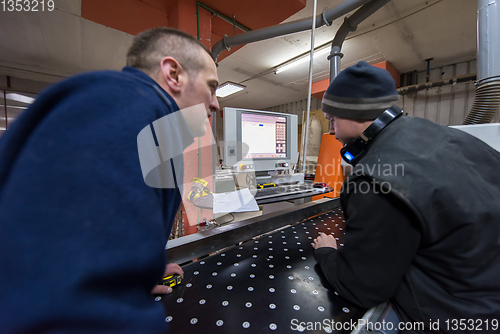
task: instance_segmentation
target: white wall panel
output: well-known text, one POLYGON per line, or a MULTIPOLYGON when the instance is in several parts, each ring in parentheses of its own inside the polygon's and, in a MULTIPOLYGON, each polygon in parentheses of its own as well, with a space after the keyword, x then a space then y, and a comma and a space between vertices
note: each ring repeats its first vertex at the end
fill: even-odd
MULTIPOLYGON (((307 99, 302 99, 302 100, 271 107, 263 110, 272 111, 286 113, 298 115, 298 123, 302 125, 302 115, 303 111, 307 111, 307 99)), ((311 100, 311 110, 317 110, 321 109, 321 100, 313 97, 311 100)))
MULTIPOLYGON (((400 104, 408 116, 421 117, 442 125, 458 125, 462 123, 466 115, 472 106, 475 94, 475 87, 472 81, 467 83, 454 84, 420 91, 416 93, 409 93, 402 96, 400 104)), ((436 81, 475 73, 476 67, 476 60, 441 67, 430 70, 429 77, 429 81, 436 81)), ((418 84, 422 84, 426 82, 426 71, 418 72, 418 84)))

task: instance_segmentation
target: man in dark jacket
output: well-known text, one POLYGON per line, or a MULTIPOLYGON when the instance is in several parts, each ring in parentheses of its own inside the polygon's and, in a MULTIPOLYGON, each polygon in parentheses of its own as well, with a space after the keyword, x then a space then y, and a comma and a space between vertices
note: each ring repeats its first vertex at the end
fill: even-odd
MULTIPOLYGON (((156 145, 179 153, 193 141, 194 128, 185 120, 190 114, 169 118, 194 105, 203 105, 204 115, 200 121, 204 127, 212 113, 219 108, 215 93, 218 83, 216 67, 207 49, 192 36, 173 29, 156 28, 136 36, 127 56, 127 66, 120 72, 97 72, 80 75, 57 84, 41 94, 29 109, 25 111, 0 140, 0 333, 164 333, 166 329, 163 306, 155 301, 151 292, 164 273, 166 266, 165 247, 181 198, 178 180, 182 180, 183 168, 170 168, 174 184, 164 189, 147 186, 141 168, 144 162, 139 160, 138 134, 157 120, 165 118, 175 123, 168 125, 176 132, 165 132, 155 137, 156 145)), ((174 166, 176 157, 166 154, 161 165, 174 166)), ((166 272, 183 272, 177 265, 169 265, 166 272)), ((159 293, 168 292, 164 286, 153 291, 159 293)))
POLYGON ((325 94, 322 108, 328 118, 333 118, 336 136, 353 155, 346 154, 347 159, 353 159, 355 167, 345 182, 340 198, 346 222, 344 247, 338 249, 334 237, 323 234, 314 240, 315 256, 327 279, 341 296, 365 308, 390 300, 403 325, 417 322, 425 325, 425 329, 412 328, 409 332, 450 332, 473 333, 479 331, 493 333, 500 329, 500 186, 500 153, 478 139, 458 130, 446 127, 418 118, 410 118, 388 109, 398 98, 394 83, 388 72, 361 62, 344 70, 333 80, 325 94), (359 136, 363 139, 360 151, 352 150, 353 143, 359 136), (382 130, 373 132, 374 127, 382 130))

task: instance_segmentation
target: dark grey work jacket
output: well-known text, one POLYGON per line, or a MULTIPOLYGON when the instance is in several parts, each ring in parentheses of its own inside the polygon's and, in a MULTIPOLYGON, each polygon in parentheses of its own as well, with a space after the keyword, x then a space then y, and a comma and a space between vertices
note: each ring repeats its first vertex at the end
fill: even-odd
POLYGON ((338 251, 326 248, 316 250, 315 255, 327 279, 343 297, 361 306, 370 307, 390 299, 402 321, 420 321, 426 324, 426 332, 430 332, 429 324, 439 323, 439 332, 476 332, 480 328, 485 332, 494 332, 491 321, 500 317, 500 153, 476 138, 458 130, 446 127, 418 118, 399 117, 385 128, 370 144, 367 151, 344 184, 341 201, 346 219, 345 246, 338 251), (465 319, 466 326, 460 325, 460 319, 465 319))

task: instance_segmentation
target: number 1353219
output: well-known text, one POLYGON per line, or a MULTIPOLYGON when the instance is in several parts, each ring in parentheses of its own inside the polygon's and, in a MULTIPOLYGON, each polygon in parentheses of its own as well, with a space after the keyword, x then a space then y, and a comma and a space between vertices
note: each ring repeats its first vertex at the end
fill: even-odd
POLYGON ((7 12, 28 12, 49 11, 53 11, 55 8, 55 0, 2 0, 0 3, 0 7, 2 11, 7 12))

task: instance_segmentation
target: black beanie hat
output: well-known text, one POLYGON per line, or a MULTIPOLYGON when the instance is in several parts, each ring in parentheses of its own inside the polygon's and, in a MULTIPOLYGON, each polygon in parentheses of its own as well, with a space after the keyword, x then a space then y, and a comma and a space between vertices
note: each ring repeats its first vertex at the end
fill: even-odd
POLYGON ((399 96, 396 90, 395 83, 390 74, 385 70, 370 65, 366 62, 360 60, 357 64, 347 68, 339 73, 337 77, 331 83, 323 96, 322 105, 322 111, 336 117, 348 119, 372 120, 380 116, 383 112, 397 101, 399 96))

